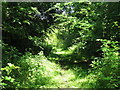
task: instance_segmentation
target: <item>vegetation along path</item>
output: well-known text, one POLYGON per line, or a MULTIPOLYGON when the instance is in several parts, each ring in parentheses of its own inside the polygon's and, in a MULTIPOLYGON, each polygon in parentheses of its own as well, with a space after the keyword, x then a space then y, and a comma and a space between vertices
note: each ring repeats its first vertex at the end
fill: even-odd
POLYGON ((56 89, 63 88, 107 88, 120 89, 120 67, 119 69, 120 63, 120 8, 120 2, 89 2, 93 0, 88 0, 88 2, 43 2, 2 2, 2 5, 0 5, 2 8, 2 40, 0 40, 0 49, 2 45, 2 62, 0 61, 2 64, 1 69, 2 73, 2 77, 0 78, 0 82, 1 88, 17 88, 15 89, 24 88, 32 89, 37 88, 58 88, 56 89))

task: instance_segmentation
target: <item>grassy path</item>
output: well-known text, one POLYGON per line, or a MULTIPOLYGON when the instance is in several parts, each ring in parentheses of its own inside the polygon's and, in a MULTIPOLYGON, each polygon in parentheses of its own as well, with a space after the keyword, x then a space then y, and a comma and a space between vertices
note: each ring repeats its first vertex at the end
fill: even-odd
POLYGON ((63 52, 62 54, 51 53, 55 55, 52 56, 46 57, 42 55, 42 53, 38 55, 27 55, 22 58, 21 59, 20 61, 22 69, 23 69, 23 73, 21 75, 18 80, 22 80, 21 86, 25 88, 29 87, 46 88, 92 88, 94 86, 95 82, 94 76, 93 74, 89 74, 87 69, 83 69, 82 67, 77 66, 70 63, 72 65, 68 65, 69 63, 66 66, 63 62, 62 65, 60 63, 56 63, 59 59, 63 59, 63 61, 67 60, 68 58, 69 57, 65 57, 69 54, 65 54, 65 56, 63 52), (28 65, 28 68, 26 68, 26 65, 28 65), (24 73, 25 72, 27 73, 24 73))
MULTIPOLYGON (((58 84, 54 87, 61 88, 81 88, 79 87, 84 88, 82 87, 86 88, 87 87, 89 88, 92 87, 87 84, 90 82, 91 82, 90 76, 86 74, 88 73, 85 73, 88 71, 84 69, 84 70, 80 67, 74 67, 73 65, 69 66, 72 68, 67 68, 67 69, 62 67, 64 67, 64 65, 61 67, 59 67, 59 74, 58 74, 55 76, 54 76, 52 80, 56 82, 58 84), (84 86, 82 85, 85 84, 84 86)), ((67 51, 56 50, 58 51, 54 52, 55 57, 54 55, 52 59, 51 57, 52 61, 54 57, 54 59, 58 60, 62 58, 63 59, 65 59, 63 58, 71 53, 69 51, 65 52, 67 51)), ((61 65, 59 63, 56 65, 61 65)))

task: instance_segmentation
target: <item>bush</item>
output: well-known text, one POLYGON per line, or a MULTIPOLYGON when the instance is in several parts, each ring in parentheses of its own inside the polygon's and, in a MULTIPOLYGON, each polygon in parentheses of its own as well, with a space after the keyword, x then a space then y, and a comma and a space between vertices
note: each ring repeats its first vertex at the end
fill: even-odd
POLYGON ((103 51, 103 58, 95 58, 97 59, 92 62, 92 66, 95 70, 95 74, 96 72, 99 77, 98 79, 98 83, 99 83, 101 88, 118 88, 120 83, 119 80, 120 77, 119 72, 120 71, 118 67, 119 65, 119 61, 120 59, 118 50, 120 49, 118 45, 118 42, 117 41, 113 41, 104 39, 105 40, 101 39, 100 41, 104 44, 101 46, 101 50, 103 51))
POLYGON ((19 68, 20 68, 20 67, 13 65, 15 64, 8 63, 8 66, 7 66, 3 68, 0 69, 3 71, 2 74, 2 78, 0 79, 2 87, 3 88, 8 87, 6 88, 11 87, 13 88, 14 87, 19 87, 19 82, 16 82, 15 78, 13 76, 13 70, 15 70, 19 68))
POLYGON ((19 53, 17 49, 15 47, 11 46, 7 45, 9 44, 2 43, 2 65, 4 68, 7 64, 8 63, 15 63, 13 64, 17 63, 17 61, 21 55, 21 53, 19 53))
POLYGON ((26 53, 26 54, 22 56, 18 63, 19 63, 19 65, 21 68, 19 72, 17 80, 21 83, 21 87, 24 88, 36 88, 47 87, 52 86, 56 83, 51 79, 56 75, 59 74, 58 68, 60 67, 55 65, 57 64, 53 63, 52 63, 49 61, 47 59, 43 54, 43 51, 42 51, 37 55, 33 55, 30 53, 26 53))

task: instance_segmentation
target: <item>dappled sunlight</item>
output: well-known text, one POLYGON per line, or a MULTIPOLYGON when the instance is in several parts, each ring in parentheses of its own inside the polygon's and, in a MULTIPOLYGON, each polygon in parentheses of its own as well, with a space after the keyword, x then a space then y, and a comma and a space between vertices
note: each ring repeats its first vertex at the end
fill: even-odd
MULTIPOLYGON (((89 84, 89 82, 93 84, 92 79, 88 78, 89 76, 90 75, 86 75, 85 70, 84 72, 81 68, 79 71, 79 68, 71 69, 66 70, 60 67, 60 65, 50 61, 41 54, 37 55, 34 57, 29 57, 29 53, 24 60, 22 57, 23 64, 25 61, 27 65, 28 64, 30 68, 26 71, 24 72, 29 72, 28 73, 28 77, 27 75, 27 73, 25 75, 29 78, 27 78, 27 82, 24 82, 23 87, 26 87, 27 83, 30 82, 37 87, 37 84, 39 87, 39 84, 44 82, 45 86, 46 87, 51 88, 49 87, 54 88, 59 87, 63 88, 67 88, 67 87, 71 88, 76 87, 77 89, 77 87, 81 88, 83 82, 84 83, 89 84), (51 85, 52 84, 54 85, 51 85)), ((22 66, 22 68, 26 68, 24 67, 22 66)), ((22 62, 21 63, 23 66, 22 62)), ((42 87, 44 87, 43 85, 42 87)))
POLYGON ((119 82, 120 77, 118 73, 120 70, 118 69, 119 63, 120 40, 119 35, 120 21, 119 23, 120 14, 120 10, 118 10, 120 3, 98 2, 99 3, 89 2, 45 2, 47 3, 41 2, 3 2, 2 5, 2 31, 3 37, 0 41, 0 46, 2 46, 2 64, 3 64, 1 69, 2 73, 2 77, 0 79, 0 84, 4 90, 4 88, 16 88, 14 89, 25 88, 31 89, 38 88, 55 88, 59 90, 62 88, 94 88, 108 88, 119 89, 120 80, 119 82))

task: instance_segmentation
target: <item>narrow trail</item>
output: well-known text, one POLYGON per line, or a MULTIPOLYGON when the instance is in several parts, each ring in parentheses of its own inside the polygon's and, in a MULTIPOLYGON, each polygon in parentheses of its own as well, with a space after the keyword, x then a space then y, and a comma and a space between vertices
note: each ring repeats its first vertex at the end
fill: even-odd
MULTIPOLYGON (((66 68, 67 64, 66 67, 63 62, 62 64, 64 65, 60 65, 60 63, 56 63, 56 64, 61 66, 60 69, 59 73, 60 72, 58 75, 53 78, 54 82, 56 80, 60 80, 57 82, 59 86, 56 87, 61 88, 78 88, 76 85, 76 83, 80 82, 80 79, 81 78, 83 78, 83 75, 82 77, 79 77, 79 80, 77 80, 78 76, 74 73, 78 72, 77 73, 80 71, 76 71, 70 68, 66 68)), ((64 51, 57 50, 59 51, 57 51, 52 54, 55 54, 51 57, 54 57, 55 60, 59 61, 59 59, 64 59, 64 58, 71 53, 64 51)), ((81 71, 81 76, 83 72, 85 74, 83 70, 81 69, 80 73, 81 71)), ((71 66, 72 68, 72 65, 71 66)))
MULTIPOLYGON (((66 69, 62 67, 64 66, 61 66, 60 69, 60 73, 52 79, 55 80, 60 80, 57 82, 59 86, 56 87, 60 88, 62 87, 63 88, 70 88, 71 86, 72 80, 76 79, 75 78, 75 76, 72 70, 70 69, 66 69)), ((53 57, 52 60, 53 58, 58 61, 61 59, 62 58, 63 59, 65 54, 66 54, 65 51, 57 50, 56 52, 52 53, 51 57, 52 56, 53 57), (64 56, 62 57, 60 56, 64 56), (58 58, 59 60, 57 60, 58 58)), ((58 65, 60 65, 60 63, 55 63, 58 65)), ((74 87, 73 85, 72 87, 74 87)))
POLYGON ((65 86, 66 87, 70 87, 69 83, 69 79, 67 75, 65 74, 65 70, 63 73, 62 71, 59 77, 59 79, 62 81, 58 83, 60 83, 60 84, 65 86))
POLYGON ((76 87, 74 86, 70 86, 73 84, 70 84, 74 81, 71 81, 75 79, 75 75, 73 74, 71 70, 67 70, 61 69, 60 73, 61 72, 58 76, 57 75, 54 79, 54 80, 59 78, 59 82, 57 83, 61 86, 58 86, 58 89, 60 87, 65 88, 76 87))

